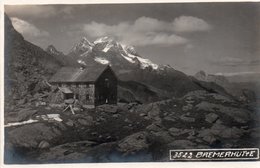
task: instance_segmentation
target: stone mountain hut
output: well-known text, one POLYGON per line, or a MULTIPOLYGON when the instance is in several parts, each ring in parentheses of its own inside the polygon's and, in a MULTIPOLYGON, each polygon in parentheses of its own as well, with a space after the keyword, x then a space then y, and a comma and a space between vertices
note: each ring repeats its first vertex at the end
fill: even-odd
POLYGON ((69 67, 63 67, 55 74, 52 77, 49 81, 49 83, 57 87, 60 94, 55 95, 59 97, 58 99, 63 101, 67 99, 76 99, 83 105, 90 105, 96 106, 104 104, 117 104, 117 78, 115 74, 109 65, 108 66, 102 65, 97 66, 87 66, 83 68, 69 67))

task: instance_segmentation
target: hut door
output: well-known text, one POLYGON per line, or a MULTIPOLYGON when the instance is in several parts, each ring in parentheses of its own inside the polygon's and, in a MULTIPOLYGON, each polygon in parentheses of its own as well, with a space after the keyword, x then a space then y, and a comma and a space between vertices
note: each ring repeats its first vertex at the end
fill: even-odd
POLYGON ((109 102, 110 89, 110 85, 109 80, 108 78, 105 78, 105 84, 104 82, 105 86, 105 90, 104 99, 106 104, 110 103, 109 102))

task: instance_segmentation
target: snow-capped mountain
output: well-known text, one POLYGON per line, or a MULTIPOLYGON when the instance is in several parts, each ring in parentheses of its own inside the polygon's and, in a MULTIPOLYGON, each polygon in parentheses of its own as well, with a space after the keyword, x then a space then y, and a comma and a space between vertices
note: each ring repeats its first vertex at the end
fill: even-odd
POLYGON ((80 41, 79 43, 75 44, 71 50, 70 51, 68 55, 73 57, 77 57, 80 56, 88 51, 91 51, 94 44, 88 41, 89 40, 85 37, 83 37, 80 41))
POLYGON ((88 41, 86 37, 83 37, 79 43, 74 46, 68 55, 76 57, 77 60, 81 62, 91 62, 90 58, 91 59, 98 63, 103 64, 109 64, 112 66, 122 66, 126 69, 137 67, 144 69, 149 67, 155 70, 159 68, 159 66, 148 59, 146 59, 142 57, 138 54, 133 46, 130 46, 122 44, 116 41, 112 38, 106 36, 96 39, 93 43, 88 41))

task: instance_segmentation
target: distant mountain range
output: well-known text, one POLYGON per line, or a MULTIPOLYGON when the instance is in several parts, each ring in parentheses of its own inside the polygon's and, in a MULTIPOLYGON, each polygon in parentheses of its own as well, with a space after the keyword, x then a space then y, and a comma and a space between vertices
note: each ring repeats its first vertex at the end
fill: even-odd
POLYGON ((223 74, 207 74, 207 73, 203 71, 199 71, 193 76, 197 79, 201 81, 208 82, 212 82, 218 84, 218 85, 223 87, 227 92, 241 101, 249 101, 251 102, 256 100, 259 95, 258 91, 259 85, 260 87, 259 78, 254 78, 253 76, 257 75, 257 73, 252 74, 251 73, 249 77, 247 74, 237 74, 224 76, 223 74))

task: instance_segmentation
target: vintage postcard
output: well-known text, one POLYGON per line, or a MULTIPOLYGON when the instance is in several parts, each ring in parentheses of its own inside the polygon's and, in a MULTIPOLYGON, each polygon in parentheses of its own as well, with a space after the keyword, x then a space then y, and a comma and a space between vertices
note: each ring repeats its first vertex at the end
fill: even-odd
POLYGON ((60 2, 39 4, 33 2, 25 4, 17 4, 4 2, 2 6, 3 52, 3 65, 1 70, 3 74, 3 110, 1 123, 3 166, 57 165, 92 165, 106 166, 106 164, 137 163, 158 164, 162 167, 165 162, 169 166, 186 163, 190 166, 210 162, 218 164, 231 162, 252 164, 259 163, 260 127, 260 2, 133 2, 129 3, 119 2, 64 3, 60 2))

